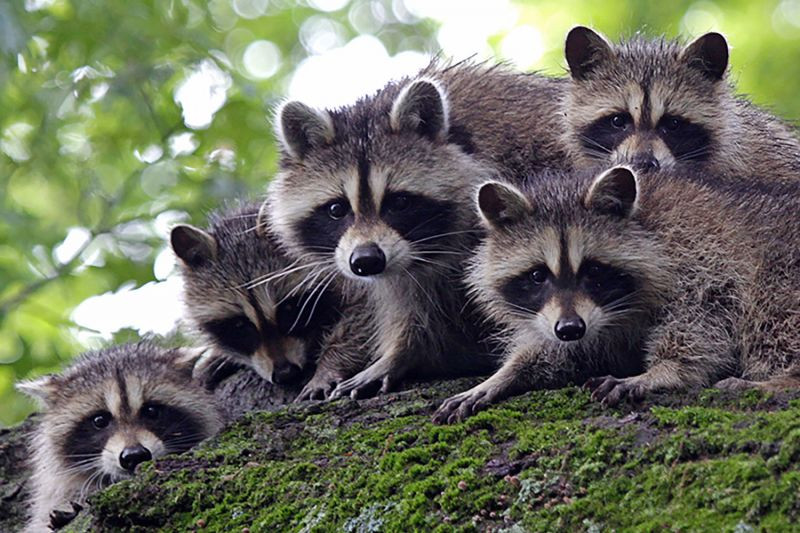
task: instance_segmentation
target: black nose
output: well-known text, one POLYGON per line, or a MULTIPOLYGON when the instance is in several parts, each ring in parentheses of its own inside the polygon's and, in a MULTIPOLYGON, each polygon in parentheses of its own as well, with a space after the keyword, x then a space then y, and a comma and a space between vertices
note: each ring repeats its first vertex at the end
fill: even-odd
POLYGON ((352 252, 350 259, 350 265, 352 272, 359 276, 369 276, 378 274, 384 271, 386 264, 385 256, 379 246, 371 242, 370 244, 359 246, 352 252))
POLYGON ((298 381, 302 374, 302 371, 300 367, 287 361, 276 363, 273 369, 272 378, 273 382, 277 384, 290 384, 298 381))
POLYGON ((134 445, 136 446, 127 447, 120 453, 119 460, 121 467, 131 472, 135 470, 136 466, 143 462, 151 460, 152 458, 151 452, 146 448, 140 444, 134 445))
POLYGON ((562 341, 575 341, 580 339, 584 336, 586 329, 584 321, 578 316, 559 319, 555 326, 555 333, 558 339, 562 341))
POLYGON ((659 170, 660 164, 657 158, 652 153, 641 153, 635 155, 632 160, 631 163, 634 169, 645 173, 659 170))

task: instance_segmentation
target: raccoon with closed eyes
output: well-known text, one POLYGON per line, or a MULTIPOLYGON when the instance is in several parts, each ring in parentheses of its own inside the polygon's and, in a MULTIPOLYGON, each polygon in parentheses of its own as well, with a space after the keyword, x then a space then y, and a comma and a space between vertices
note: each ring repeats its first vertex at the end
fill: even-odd
POLYGON ((563 82, 510 72, 502 68, 464 63, 445 68, 434 63, 416 78, 390 83, 376 94, 347 107, 330 110, 313 109, 299 102, 288 102, 279 109, 276 131, 282 145, 280 172, 270 186, 267 203, 272 227, 291 255, 320 263, 336 272, 336 282, 346 292, 364 295, 368 309, 351 313, 345 319, 363 320, 366 311, 377 349, 371 365, 357 375, 340 383, 332 396, 368 394, 375 389, 389 390, 409 373, 468 373, 488 367, 461 287, 462 262, 476 238, 476 221, 470 202, 473 187, 490 176, 526 165, 537 167, 564 161, 556 145, 561 132, 551 118, 563 82), (461 358, 449 361, 446 354, 480 354, 461 358))
POLYGON ((599 34, 586 27, 575 27, 567 35, 565 51, 571 77, 564 101, 566 124, 564 144, 576 166, 585 167, 619 164, 629 164, 643 173, 661 168, 685 172, 706 172, 733 180, 747 176, 756 181, 795 181, 800 175, 800 141, 794 128, 736 94, 727 77, 729 50, 725 39, 720 33, 707 33, 684 47, 674 41, 637 36, 617 44, 612 44, 599 34))
MULTIPOLYGON (((198 366, 198 370, 214 382, 239 365, 253 369, 266 381, 291 389, 307 378, 308 368, 318 359, 315 374, 300 392, 298 399, 320 398, 330 391, 333 383, 352 375, 363 366, 362 336, 366 330, 357 323, 345 323, 339 320, 341 308, 351 303, 339 297, 324 278, 309 273, 309 267, 287 257, 275 240, 256 204, 243 203, 212 214, 208 231, 185 224, 174 227, 170 238, 172 248, 179 260, 184 286, 184 303, 190 322, 201 334, 210 349, 198 366)), ((246 386, 252 387, 252 380, 246 380, 246 386)))
POLYGON ((489 316, 504 326, 510 339, 504 363, 498 372, 483 383, 444 402, 433 418, 437 423, 460 420, 491 404, 524 391, 588 382, 594 398, 612 406, 627 397, 640 398, 653 391, 702 386, 775 388, 800 385, 797 356, 800 352, 800 236, 800 186, 786 184, 762 191, 721 179, 701 181, 661 171, 640 179, 629 167, 615 167, 595 177, 589 173, 537 175, 522 189, 495 181, 480 188, 477 202, 488 233, 471 262, 467 278, 477 300, 489 316))
POLYGON ((64 372, 17 384, 17 389, 40 402, 43 411, 31 442, 33 468, 30 519, 25 531, 38 532, 61 527, 70 520, 92 492, 116 481, 130 477, 140 463, 171 453, 182 452, 216 433, 222 424, 213 396, 202 384, 193 378, 193 368, 199 353, 192 350, 162 348, 144 341, 136 344, 116 346, 82 355, 64 372))

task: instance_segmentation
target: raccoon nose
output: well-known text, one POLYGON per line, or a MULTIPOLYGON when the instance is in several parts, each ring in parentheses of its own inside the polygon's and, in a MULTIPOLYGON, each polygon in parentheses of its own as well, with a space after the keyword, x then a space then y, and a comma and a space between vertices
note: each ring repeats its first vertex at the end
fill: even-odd
POLYGON ((558 339, 562 341, 575 341, 580 339, 584 336, 586 329, 584 321, 579 316, 575 316, 558 320, 555 326, 555 333, 558 339))
POLYGON ((275 384, 290 384, 296 382, 302 376, 302 371, 300 367, 285 360, 284 362, 275 364, 272 374, 272 379, 275 384))
POLYGON ((645 173, 659 170, 660 164, 657 158, 653 154, 647 153, 641 153, 634 156, 632 160, 632 166, 637 170, 645 173))
POLYGON ((350 265, 352 272, 359 276, 369 276, 378 274, 384 271, 386 264, 386 259, 384 254, 378 245, 372 243, 360 246, 355 248, 350 257, 350 265))
POLYGON ((152 458, 151 452, 146 448, 140 444, 133 446, 124 448, 120 454, 119 459, 120 465, 126 470, 130 472, 134 472, 136 466, 143 462, 151 460, 152 458))

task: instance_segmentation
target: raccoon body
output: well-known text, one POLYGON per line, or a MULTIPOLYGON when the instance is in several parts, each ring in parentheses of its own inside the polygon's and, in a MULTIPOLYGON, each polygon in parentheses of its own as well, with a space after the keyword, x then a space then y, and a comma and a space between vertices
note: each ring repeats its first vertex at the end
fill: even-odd
POLYGON ((38 400, 44 409, 31 441, 33 471, 31 497, 31 517, 26 531, 39 532, 64 525, 77 511, 91 492, 116 481, 130 477, 140 463, 171 453, 184 451, 218 431, 222 424, 212 396, 192 375, 198 352, 181 349, 165 350, 146 341, 136 344, 118 346, 82 355, 62 373, 19 384, 18 389, 38 400))
MULTIPOLYGON (((210 350, 197 367, 212 386, 239 366, 250 367, 274 387, 264 383, 261 391, 253 389, 247 397, 260 402, 263 396, 284 396, 293 389, 296 396, 303 380, 307 381, 314 357, 319 354, 317 371, 299 395, 300 400, 331 389, 331 384, 360 370, 365 361, 352 359, 361 356, 359 340, 362 333, 354 324, 339 323, 342 307, 358 303, 341 297, 332 288, 332 274, 288 257, 277 243, 259 213, 260 205, 243 203, 211 215, 208 231, 188 225, 177 225, 171 232, 171 245, 178 258, 184 283, 184 301, 187 315, 194 329, 200 332, 210 350)), ((241 375, 224 386, 254 388, 254 380, 241 375)), ((236 404, 233 410, 240 413, 242 405, 236 404)))
POLYGON ((525 161, 536 167, 562 158, 554 147, 559 135, 542 116, 550 117, 561 82, 469 64, 459 64, 449 68, 429 67, 417 79, 397 82, 345 109, 316 110, 297 102, 286 103, 278 112, 277 132, 283 146, 281 171, 271 185, 268 200, 270 221, 280 239, 293 256, 337 269, 337 284, 347 293, 364 295, 366 319, 376 348, 373 364, 357 375, 341 383, 333 395, 360 395, 377 386, 386 391, 411 370, 436 373, 447 368, 466 370, 471 358, 445 363, 444 353, 477 353, 475 330, 465 309, 465 297, 460 280, 463 260, 476 239, 476 220, 470 200, 474 187, 489 176, 510 172, 525 161))
POLYGON ((493 402, 531 389, 557 387, 589 380, 596 398, 612 405, 629 395, 640 397, 651 391, 711 385, 730 377, 722 386, 797 386, 797 355, 800 351, 800 280, 796 273, 800 260, 800 188, 788 184, 766 192, 721 180, 698 181, 672 173, 654 172, 639 180, 629 167, 615 167, 596 177, 588 174, 556 174, 534 177, 522 190, 496 182, 481 187, 478 205, 489 232, 473 258, 468 277, 474 295, 489 315, 505 327, 509 340, 505 361, 498 373, 473 389, 447 400, 433 417, 438 423, 462 419, 493 402))
POLYGON ((665 168, 681 172, 700 171, 731 179, 747 175, 758 181, 795 181, 800 174, 800 141, 794 128, 735 94, 726 76, 728 64, 728 46, 724 37, 717 33, 707 33, 684 47, 676 42, 638 36, 618 44, 609 43, 604 37, 585 27, 577 27, 569 32, 566 41, 566 56, 572 79, 563 102, 567 126, 563 143, 578 167, 599 165, 628 164, 643 172, 665 168))

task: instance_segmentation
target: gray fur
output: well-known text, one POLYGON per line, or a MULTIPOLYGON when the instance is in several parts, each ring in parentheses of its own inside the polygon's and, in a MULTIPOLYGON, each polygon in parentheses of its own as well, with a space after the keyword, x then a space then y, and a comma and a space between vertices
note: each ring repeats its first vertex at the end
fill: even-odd
POLYGON ((71 512, 70 502, 84 505, 86 496, 98 488, 130 475, 114 464, 117 456, 105 458, 106 450, 116 449, 113 440, 128 446, 135 442, 145 445, 155 458, 175 450, 173 446, 186 446, 185 437, 201 440, 214 434, 221 428, 221 415, 216 408, 213 396, 191 375, 198 353, 181 349, 165 349, 146 341, 135 344, 116 346, 82 355, 69 367, 61 373, 21 383, 19 389, 36 398, 44 409, 31 440, 32 463, 31 518, 25 531, 36 532, 47 530, 52 512, 71 512), (181 442, 148 431, 135 410, 138 406, 153 402, 189 413, 202 433, 178 437, 181 442), (113 416, 112 431, 101 455, 88 457, 69 458, 69 436, 74 429, 99 412, 109 412, 113 416), (119 385, 122 380, 126 384, 125 395, 119 385), (119 403, 124 395, 126 404, 119 403))
POLYGON ((578 167, 585 168, 600 165, 637 163, 641 158, 654 157, 662 168, 673 168, 681 172, 703 172, 734 180, 746 176, 762 181, 796 181, 800 175, 800 139, 792 126, 738 95, 725 74, 727 65, 727 44, 720 34, 710 32, 684 47, 680 42, 637 36, 614 45, 588 28, 576 27, 569 33, 565 49, 572 76, 563 105, 567 131, 563 143, 578 167), (669 148, 659 137, 656 123, 665 113, 680 116, 702 126, 709 132, 711 143, 707 149, 674 157, 669 148), (628 112, 634 117, 633 134, 615 149, 609 150, 597 145, 585 146, 584 130, 604 115, 628 112))
MULTIPOLYGON (((500 227, 492 227, 473 259, 468 279, 476 299, 490 317, 504 326, 508 340, 507 358, 501 369, 486 382, 445 402, 434 417, 440 422, 462 419, 492 403, 530 389, 556 387, 591 379, 595 397, 611 405, 628 396, 639 398, 652 391, 712 385, 724 379, 720 386, 774 388, 800 385, 797 356, 800 352, 800 218, 800 188, 795 185, 748 185, 711 177, 701 180, 662 171, 638 179, 637 208, 629 211, 607 210, 609 202, 592 203, 592 192, 600 188, 621 202, 630 200, 630 187, 607 187, 591 174, 552 174, 533 177, 522 191, 531 204, 527 216, 500 227), (587 327, 595 333, 577 342, 560 342, 538 326, 542 318, 511 306, 500 291, 503 284, 531 268, 531 250, 539 249, 552 227, 556 243, 581 236, 572 246, 586 257, 615 265, 636 280, 638 288, 623 310, 599 309, 595 322, 587 327)), ((605 178, 631 173, 624 168, 605 172, 605 178)))

